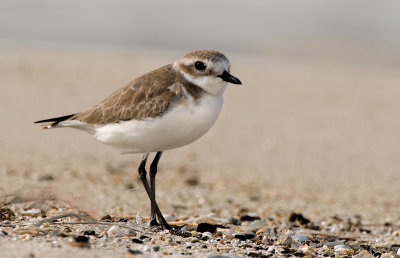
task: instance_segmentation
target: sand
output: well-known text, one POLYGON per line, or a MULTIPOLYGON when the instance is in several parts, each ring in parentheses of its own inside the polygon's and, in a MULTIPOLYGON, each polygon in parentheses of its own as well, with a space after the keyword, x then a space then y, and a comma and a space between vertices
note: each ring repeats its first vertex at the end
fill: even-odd
MULTIPOLYGON (((277 54, 269 56, 230 52, 226 53, 232 64, 231 72, 243 82, 242 86, 230 85, 225 94, 225 103, 217 123, 205 136, 191 145, 163 153, 157 177, 157 199, 163 213, 181 219, 212 214, 222 218, 232 218, 245 211, 265 219, 278 216, 288 217, 291 212, 301 213, 315 223, 326 221, 335 215, 344 219, 360 216, 365 225, 391 223, 394 232, 400 224, 400 186, 397 182, 400 164, 400 119, 400 76, 397 65, 354 58, 347 62, 342 58, 335 58, 335 53, 323 59, 277 54)), ((43 209, 49 198, 97 218, 107 214, 114 216, 138 215, 149 217, 150 203, 138 179, 137 170, 141 155, 120 155, 83 132, 71 129, 42 130, 33 121, 82 111, 89 108, 137 76, 171 62, 186 52, 175 50, 90 48, 68 48, 12 47, 4 44, 0 49, 0 124, 0 193, 4 201, 17 196, 30 205, 36 201, 36 206, 43 209)), ((54 248, 39 240, 8 239, 3 236, 0 240, 0 251, 20 257, 24 255, 49 253, 66 257, 75 253, 84 254, 90 250, 66 246, 54 248)), ((126 250, 91 248, 89 254, 96 257, 122 255, 126 250)), ((381 234, 369 237, 378 241, 394 241, 381 234)))

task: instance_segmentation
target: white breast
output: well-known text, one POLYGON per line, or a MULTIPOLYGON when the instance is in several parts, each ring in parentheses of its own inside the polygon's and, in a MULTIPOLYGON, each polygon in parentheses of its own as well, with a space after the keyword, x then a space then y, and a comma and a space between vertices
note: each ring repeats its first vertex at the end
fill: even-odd
POLYGON ((96 127, 94 135, 96 139, 104 143, 120 149, 122 153, 137 153, 161 151, 180 147, 188 144, 196 140, 206 133, 212 126, 215 122, 221 110, 223 103, 223 99, 222 95, 218 96, 205 95, 196 101, 190 96, 188 96, 188 101, 173 108, 160 117, 141 120, 133 120, 96 127))

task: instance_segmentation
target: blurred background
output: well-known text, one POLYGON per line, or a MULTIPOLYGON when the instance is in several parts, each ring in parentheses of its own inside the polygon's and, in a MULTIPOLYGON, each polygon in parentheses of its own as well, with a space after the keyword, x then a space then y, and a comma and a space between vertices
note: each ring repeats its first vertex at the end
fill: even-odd
POLYGON ((43 131, 32 121, 82 111, 89 108, 137 76, 175 60, 191 50, 209 48, 223 52, 232 62, 232 73, 242 80, 243 86, 230 86, 225 95, 225 106, 214 128, 200 140, 184 148, 167 152, 161 161, 162 172, 158 176, 160 191, 158 195, 163 210, 174 215, 216 212, 228 217, 244 207, 263 216, 276 212, 302 211, 315 218, 336 213, 349 215, 360 214, 372 221, 399 221, 400 184, 395 183, 399 175, 400 157, 400 72, 400 2, 396 1, 201 1, 114 1, 92 0, 85 1, 1 0, 0 5, 0 147, 0 190, 4 193, 13 193, 40 186, 61 194, 69 191, 77 204, 82 197, 83 206, 92 212, 122 214, 137 211, 146 214, 149 206, 144 192, 137 180, 135 169, 140 159, 139 155, 120 156, 82 132, 66 129, 43 131), (187 210, 177 210, 173 204, 187 205, 187 210), (53 180, 41 180, 50 174, 53 180), (92 196, 89 205, 86 196, 92 196))

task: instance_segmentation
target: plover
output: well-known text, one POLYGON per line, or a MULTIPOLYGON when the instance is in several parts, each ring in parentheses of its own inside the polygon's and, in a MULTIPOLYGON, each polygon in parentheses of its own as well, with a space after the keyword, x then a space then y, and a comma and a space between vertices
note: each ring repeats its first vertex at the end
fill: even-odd
POLYGON ((34 123, 44 123, 43 129, 70 127, 88 132, 101 142, 116 148, 122 153, 144 153, 138 170, 140 179, 143 184, 151 203, 151 226, 160 225, 165 229, 170 229, 170 226, 164 218, 156 202, 155 187, 155 178, 157 171, 157 166, 163 151, 183 146, 195 141, 207 132, 215 122, 221 110, 223 103, 223 95, 228 83, 241 84, 240 80, 230 74, 230 62, 222 53, 212 50, 199 50, 187 54, 173 63, 164 66, 135 79, 89 110, 84 112, 37 121, 34 123), (150 152, 157 152, 150 166, 150 185, 147 179, 146 162, 150 152))

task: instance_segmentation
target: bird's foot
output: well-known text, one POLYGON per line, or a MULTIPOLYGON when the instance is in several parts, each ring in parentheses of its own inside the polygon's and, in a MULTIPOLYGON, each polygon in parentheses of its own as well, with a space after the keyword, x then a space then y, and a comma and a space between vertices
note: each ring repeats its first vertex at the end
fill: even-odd
POLYGON ((156 218, 152 218, 150 221, 150 227, 160 227, 161 225, 157 222, 156 218))
POLYGON ((154 218, 150 220, 150 227, 152 228, 156 228, 162 230, 170 230, 174 228, 170 226, 167 222, 161 224, 156 220, 158 219, 154 218))

